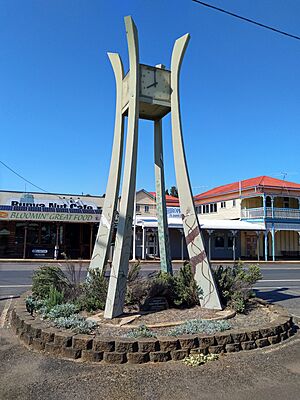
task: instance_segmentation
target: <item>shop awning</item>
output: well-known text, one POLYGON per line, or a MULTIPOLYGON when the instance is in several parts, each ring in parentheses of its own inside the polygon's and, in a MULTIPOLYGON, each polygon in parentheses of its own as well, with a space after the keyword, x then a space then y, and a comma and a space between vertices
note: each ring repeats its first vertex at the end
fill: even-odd
MULTIPOLYGON (((264 224, 253 223, 245 221, 235 220, 216 220, 210 219, 205 220, 201 219, 200 224, 201 228, 205 230, 230 230, 253 231, 264 231, 265 229, 264 224)), ((153 228, 157 227, 157 218, 153 217, 140 217, 136 219, 136 226, 142 226, 146 227, 153 228)), ((183 228, 183 226, 181 218, 168 218, 168 228, 183 228)))

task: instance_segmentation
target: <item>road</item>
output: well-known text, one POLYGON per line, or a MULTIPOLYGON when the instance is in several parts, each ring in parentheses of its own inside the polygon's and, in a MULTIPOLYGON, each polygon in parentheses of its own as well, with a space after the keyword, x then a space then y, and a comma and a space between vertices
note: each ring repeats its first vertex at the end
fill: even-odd
POLYGON ((300 333, 284 342, 265 349, 259 349, 224 355, 218 360, 196 368, 188 367, 180 362, 171 362, 159 364, 131 365, 126 364, 122 365, 92 364, 53 358, 47 355, 27 350, 16 338, 9 329, 0 329, 0 400, 98 400, 102 399, 119 400, 251 400, 294 400, 299 398, 300 386, 300 333))
MULTIPOLYGON (((266 348, 224 355, 218 360, 196 368, 188 367, 179 362, 139 365, 126 365, 89 364, 54 358, 46 355, 27 350, 12 333, 7 321, 0 330, 0 400, 65 400, 69 399, 80 400, 96 400, 108 398, 112 400, 191 400, 250 400, 254 398, 260 400, 293 400, 299 397, 300 387, 300 332, 283 343, 266 348)), ((258 294, 278 303, 287 305, 290 310, 299 313, 300 284, 299 280, 300 266, 271 266, 262 268, 264 279, 257 284, 258 294)), ((5 290, 6 295, 19 294, 30 287, 17 285, 30 285, 32 274, 36 268, 31 265, 11 265, 6 267, 2 265, 0 269, 1 291, 5 290)), ((143 268, 147 272, 153 270, 154 266, 148 265, 143 268)), ((2 300, 0 306, 4 306, 9 300, 2 300)))
MULTIPOLYGON (((257 283, 255 287, 258 296, 269 301, 280 304, 288 308, 292 314, 300 318, 300 264, 290 263, 292 264, 275 264, 269 263, 268 265, 264 264, 261 265, 261 271, 263 275, 263 279, 257 283)), ((29 262, 15 263, 7 263, 0 264, 0 298, 6 298, 10 296, 17 296, 25 291, 30 289, 32 281, 32 276, 35 270, 39 268, 42 262, 27 263, 29 262)), ((143 274, 147 274, 159 269, 159 263, 149 263, 142 264, 142 270, 143 274)), ((81 275, 81 279, 85 279, 87 263, 82 265, 81 275)), ((62 269, 67 270, 67 266, 62 263, 62 269)), ((176 264, 174 270, 178 269, 181 264, 176 264)), ((78 272, 80 268, 78 264, 76 268, 78 272)))

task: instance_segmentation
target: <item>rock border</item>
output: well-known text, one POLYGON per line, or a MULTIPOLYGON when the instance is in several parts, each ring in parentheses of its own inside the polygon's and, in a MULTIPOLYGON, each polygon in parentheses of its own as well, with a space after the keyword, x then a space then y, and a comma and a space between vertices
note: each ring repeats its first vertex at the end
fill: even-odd
POLYGON ((75 334, 70 331, 49 327, 42 321, 35 320, 26 310, 25 301, 26 295, 22 295, 16 302, 11 314, 11 326, 20 339, 27 347, 59 357, 90 362, 104 362, 112 364, 122 364, 127 362, 131 364, 140 364, 150 362, 165 362, 171 360, 176 361, 181 360, 190 354, 213 354, 228 353, 259 348, 275 344, 285 340, 294 334, 296 330, 292 317, 282 306, 266 304, 276 317, 274 321, 259 328, 241 330, 231 330, 210 335, 201 334, 195 335, 185 335, 176 337, 162 336, 155 338, 132 339, 120 338, 106 338, 94 335, 75 334))

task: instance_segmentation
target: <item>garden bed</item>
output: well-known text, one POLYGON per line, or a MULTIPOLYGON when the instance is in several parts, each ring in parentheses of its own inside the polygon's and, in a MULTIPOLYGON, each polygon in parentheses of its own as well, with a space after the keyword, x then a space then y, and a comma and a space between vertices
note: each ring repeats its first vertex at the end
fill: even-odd
POLYGON ((133 329, 137 329, 141 325, 148 327, 151 331, 157 335, 167 335, 172 328, 183 324, 188 321, 195 320, 207 320, 209 321, 228 320, 232 329, 242 329, 248 326, 258 327, 264 324, 271 323, 274 316, 269 307, 253 299, 249 304, 245 314, 237 314, 235 311, 228 309, 220 311, 204 309, 199 306, 196 306, 190 309, 170 309, 158 312, 141 314, 142 313, 127 313, 122 317, 111 320, 104 319, 102 312, 91 315, 86 319, 91 319, 97 321, 98 325, 95 333, 107 337, 123 337, 133 329))
POLYGON ((98 362, 102 361, 115 364, 126 363, 164 362, 171 360, 175 361, 184 359, 190 354, 216 354, 247 350, 268 346, 284 340, 293 335, 295 330, 292 318, 283 307, 265 304, 261 304, 253 301, 248 313, 244 315, 237 315, 230 320, 231 328, 224 331, 211 334, 200 333, 196 334, 172 336, 166 336, 167 332, 166 328, 158 328, 155 337, 143 338, 124 338, 124 329, 117 326, 115 332, 111 326, 105 331, 100 328, 91 335, 76 334, 70 330, 51 327, 49 322, 32 317, 26 310, 25 303, 25 295, 16 302, 12 315, 12 326, 16 333, 25 344, 31 348, 48 353, 55 356, 86 361, 98 362))

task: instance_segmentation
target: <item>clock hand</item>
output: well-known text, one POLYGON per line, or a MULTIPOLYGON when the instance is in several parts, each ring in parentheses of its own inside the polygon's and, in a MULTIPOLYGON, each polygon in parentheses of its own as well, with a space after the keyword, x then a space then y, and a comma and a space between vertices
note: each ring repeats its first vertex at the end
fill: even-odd
POLYGON ((154 83, 146 87, 147 89, 153 86, 156 86, 157 84, 157 82, 154 82, 154 83))
POLYGON ((155 86, 156 88, 157 83, 158 83, 156 79, 156 69, 154 69, 153 73, 154 71, 154 83, 146 87, 147 89, 153 86, 155 86))

